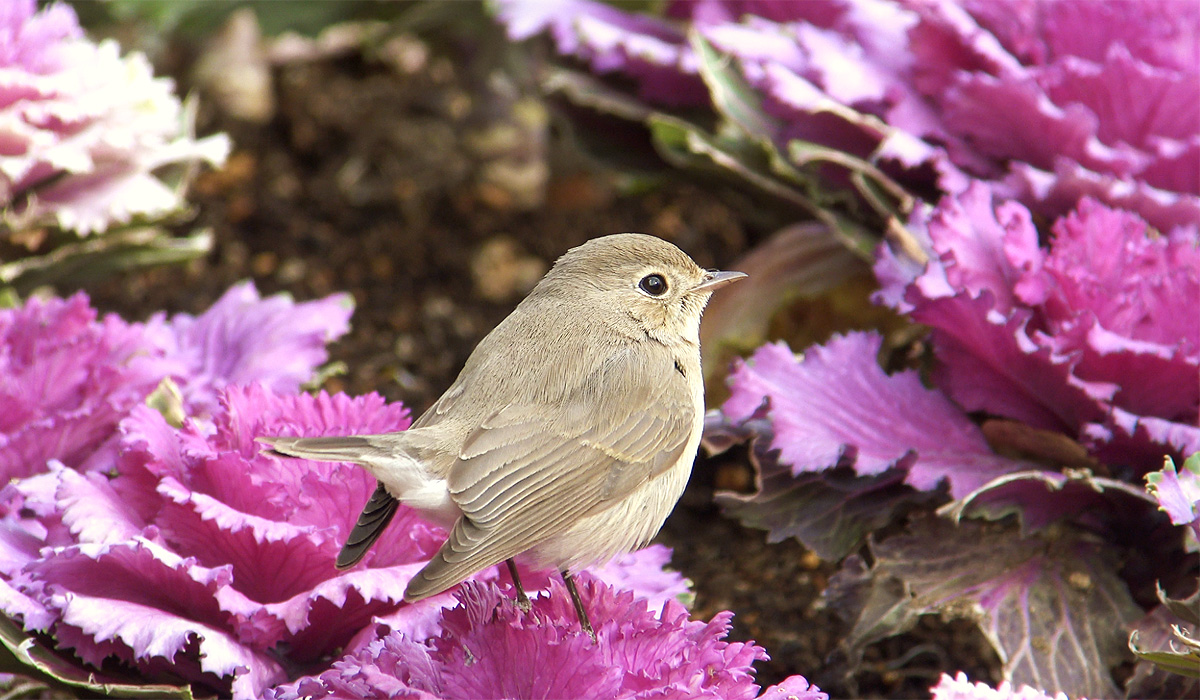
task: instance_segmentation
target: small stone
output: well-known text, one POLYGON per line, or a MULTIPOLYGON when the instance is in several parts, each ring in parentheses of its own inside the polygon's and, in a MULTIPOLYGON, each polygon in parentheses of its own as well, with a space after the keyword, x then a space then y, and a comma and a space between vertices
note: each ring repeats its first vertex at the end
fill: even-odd
POLYGON ((388 39, 379 49, 379 58, 401 75, 415 75, 427 66, 429 59, 429 47, 419 39, 411 35, 401 34, 388 39))
POLYGON ((428 297, 422 306, 425 317, 431 320, 441 320, 449 318, 454 314, 456 310, 454 302, 450 298, 440 295, 428 297))
POLYGON ((273 251, 264 251, 254 255, 251 261, 251 269, 254 275, 260 277, 265 277, 274 273, 278 266, 278 257, 273 251))
POLYGON ((289 285, 298 283, 305 277, 307 270, 307 264, 303 259, 296 257, 292 257, 284 260, 278 267, 276 274, 276 279, 282 284, 289 285))
POLYGON ((378 280, 386 280, 392 278, 394 271, 394 264, 391 258, 384 256, 375 256, 369 259, 370 272, 372 277, 378 280))

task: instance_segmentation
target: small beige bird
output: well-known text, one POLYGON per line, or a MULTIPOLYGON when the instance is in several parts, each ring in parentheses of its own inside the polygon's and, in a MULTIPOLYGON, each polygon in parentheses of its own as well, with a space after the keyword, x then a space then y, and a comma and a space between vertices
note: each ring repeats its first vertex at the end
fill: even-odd
POLYGON ((360 561, 403 502, 450 531, 438 554, 408 583, 404 598, 411 603, 446 590, 484 568, 507 562, 522 608, 529 610, 512 558, 524 554, 539 568, 554 567, 563 575, 583 629, 595 637, 570 573, 647 545, 660 529, 688 481, 701 436, 704 407, 699 341, 700 316, 713 290, 746 276, 739 272, 705 271, 675 245, 648 235, 628 233, 596 238, 566 252, 516 309, 478 344, 452 386, 405 432, 341 437, 259 437, 277 453, 314 460, 351 462, 364 466, 379 482, 337 559, 337 568, 348 568, 360 561))

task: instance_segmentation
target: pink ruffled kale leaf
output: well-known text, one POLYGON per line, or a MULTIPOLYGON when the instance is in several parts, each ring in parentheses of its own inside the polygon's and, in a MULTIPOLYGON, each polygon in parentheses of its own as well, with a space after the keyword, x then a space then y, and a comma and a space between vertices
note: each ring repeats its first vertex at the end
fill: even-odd
POLYGON ((126 424, 125 453, 116 483, 133 501, 153 504, 154 512, 148 516, 171 547, 210 565, 230 565, 237 590, 262 608, 240 622, 262 637, 254 641, 267 647, 286 639, 300 658, 319 655, 325 647, 310 649, 296 644, 293 637, 314 624, 313 610, 327 606, 342 607, 351 599, 359 610, 343 609, 323 632, 327 644, 343 643, 372 616, 394 607, 417 562, 425 562, 440 545, 443 533, 404 508, 365 568, 338 577, 333 561, 360 508, 376 487, 374 479, 357 465, 283 459, 261 453, 256 435, 318 435, 391 432, 409 426, 408 410, 372 395, 351 399, 342 395, 279 395, 261 386, 228 388, 214 434, 194 421, 177 430, 167 425, 157 413, 142 409, 126 424), (148 448, 165 433, 176 438, 165 450, 148 448), (310 492, 307 487, 316 480, 329 486, 310 492))
POLYGON ((770 447, 779 450, 779 462, 790 465, 793 475, 824 471, 840 465, 852 467, 858 476, 877 476, 895 468, 904 472, 906 483, 919 491, 930 491, 947 482, 951 495, 958 498, 997 476, 1022 468, 1022 463, 993 454, 980 431, 959 408, 941 394, 923 387, 915 371, 886 375, 876 360, 882 340, 877 334, 860 332, 834 338, 827 344, 811 348, 799 359, 783 344, 766 344, 730 375, 731 397, 720 410, 732 422, 750 420, 765 402, 774 433, 770 447))
POLYGON ((813 347, 798 358, 783 343, 764 345, 748 360, 736 366, 730 377, 731 396, 719 413, 709 415, 704 440, 709 452, 720 452, 737 443, 750 442, 750 458, 757 473, 754 494, 718 494, 718 501, 726 512, 749 526, 767 530, 770 542, 793 536, 826 560, 839 560, 861 545, 868 534, 882 527, 902 512, 950 498, 960 499, 1001 476, 1031 468, 1032 464, 994 454, 977 426, 943 394, 923 387, 913 370, 888 376, 877 363, 882 339, 874 333, 852 333, 813 347))
POLYGON ((99 317, 82 292, 67 299, 30 299, 22 307, 0 310, 0 473, 5 481, 45 471, 48 461, 54 458, 72 466, 79 466, 115 433, 118 422, 166 376, 169 365, 143 327, 125 322, 114 316, 99 317))
MULTIPOLYGON (((177 428, 148 406, 138 405, 121 424, 120 457, 113 471, 83 473, 60 466, 7 488, 9 506, 22 514, 0 527, 0 571, 8 585, 0 599, 4 612, 22 621, 27 630, 45 630, 85 664, 96 666, 110 658, 150 679, 188 684, 249 698, 286 679, 285 673, 322 668, 333 651, 366 647, 379 633, 397 631, 419 640, 437 631, 437 611, 453 599, 448 593, 409 606, 400 600, 407 583, 442 544, 446 533, 403 506, 368 558, 352 570, 339 573, 334 564, 340 545, 376 485, 373 477, 356 465, 279 458, 262 452, 259 435, 323 435, 390 432, 409 426, 408 410, 376 396, 282 395, 256 384, 224 389, 212 420, 189 420, 177 428)), ((655 548, 620 559, 600 571, 663 607, 686 593, 686 580, 663 569, 670 550, 655 548)), ((496 577, 495 569, 478 576, 496 577)))
MULTIPOLYGON (((758 698, 751 662, 767 657, 762 649, 751 644, 724 642, 732 613, 719 613, 709 624, 690 620, 681 605, 669 602, 658 614, 634 597, 583 575, 577 578, 584 603, 596 625, 597 643, 583 634, 564 586, 555 582, 545 595, 534 598, 531 613, 521 613, 510 598, 493 585, 467 584, 457 595, 461 605, 442 612, 441 633, 422 644, 394 633, 339 661, 329 672, 274 689, 269 698, 379 697, 444 698, 499 697, 758 698)), ((803 700, 824 700, 828 697, 799 677, 793 677, 767 692, 766 697, 788 697, 788 693, 803 700)))
POLYGON ((280 664, 266 653, 243 644, 228 630, 226 613, 220 609, 217 602, 231 582, 228 567, 208 569, 148 541, 137 539, 110 545, 81 544, 56 550, 27 565, 25 588, 57 616, 51 631, 59 648, 70 649, 85 662, 98 668, 111 655, 138 669, 149 681, 181 678, 190 683, 232 678, 232 692, 243 697, 286 677, 280 664))
POLYGON ((765 404, 749 418, 734 422, 718 411, 710 412, 706 420, 703 443, 710 455, 720 454, 738 445, 748 445, 750 461, 755 471, 755 492, 749 493, 718 492, 714 498, 726 515, 737 519, 745 526, 767 531, 767 540, 772 543, 793 537, 826 561, 839 561, 862 545, 869 534, 883 527, 905 510, 944 499, 944 489, 925 492, 917 491, 905 483, 906 470, 891 467, 878 475, 858 476, 850 466, 837 466, 823 471, 794 473, 792 466, 780 460, 780 450, 772 448, 774 432, 765 404))
POLYGON ((982 682, 971 682, 965 673, 960 672, 954 676, 943 674, 936 685, 930 688, 933 700, 1069 700, 1065 693, 1060 692, 1053 695, 1028 685, 1016 685, 1006 680, 994 688, 982 682))
POLYGON ((933 381, 965 409, 1015 419, 1086 442, 1101 460, 1127 463, 1143 471, 1164 452, 1189 454, 1200 447, 1200 385, 1194 380, 1200 370, 1200 316, 1179 312, 1200 297, 1200 248, 1195 227, 1157 236, 1138 215, 1084 199, 1072 213, 1052 224, 1049 248, 1038 246, 1039 235, 1026 208, 1012 202, 995 205, 992 191, 978 183, 959 196, 946 198, 931 212, 919 213, 913 225, 927 242, 930 261, 920 272, 884 248, 875 267, 883 286, 878 298, 929 327, 937 361, 933 381))
POLYGON ((114 224, 126 224, 136 217, 158 217, 182 207, 182 190, 161 177, 164 166, 201 162, 219 164, 229 151, 229 140, 222 135, 196 140, 188 133, 187 120, 171 80, 154 77, 150 62, 139 52, 122 57, 115 40, 93 43, 83 35, 73 10, 67 4, 54 4, 39 11, 35 0, 10 0, 0 12, 0 69, 5 73, 0 96, 0 219, 13 229, 52 223, 81 235, 102 232, 114 224))
POLYGON ((506 28, 510 39, 523 40, 547 31, 552 37, 559 52, 587 63, 594 72, 601 74, 617 72, 632 78, 638 83, 641 96, 651 101, 674 106, 705 105, 707 93, 698 75, 695 60, 682 29, 671 22, 626 12, 601 2, 589 0, 561 0, 549 3, 524 0, 503 0, 496 4, 497 18, 506 28))
POLYGON ((328 360, 326 345, 347 333, 354 306, 349 294, 335 294, 319 300, 296 302, 284 293, 262 298, 252 282, 242 282, 231 287, 201 315, 176 314, 168 319, 156 318, 148 324, 159 336, 165 354, 178 364, 177 377, 189 416, 215 410, 218 389, 224 386, 258 382, 280 393, 293 393, 312 378, 314 370, 328 360))
POLYGON ((4 612, 24 618, 27 629, 50 629, 61 648, 73 650, 83 662, 96 666, 110 656, 151 678, 176 678, 240 697, 252 697, 287 677, 272 650, 284 649, 289 667, 315 661, 348 641, 375 616, 395 609, 408 579, 440 544, 440 530, 416 524, 407 533, 393 528, 385 551, 406 561, 382 562, 339 576, 333 564, 341 539, 375 482, 358 467, 287 461, 261 454, 253 437, 266 433, 322 434, 400 430, 410 423, 405 407, 386 404, 378 397, 283 396, 254 384, 225 391, 214 423, 189 421, 177 429, 149 407, 137 406, 122 424, 120 459, 114 473, 81 473, 61 467, 9 490, 31 519, 7 523, 4 571, 17 591, 44 607, 51 621, 18 599, 4 612), (309 493, 304 485, 311 478, 323 478, 329 487, 309 493))
MULTIPOLYGON (((704 104, 696 95, 700 69, 688 31, 730 58, 782 128, 757 134, 787 152, 789 139, 799 139, 863 157, 874 156, 898 181, 920 192, 931 183, 943 193, 960 193, 968 175, 993 181, 1042 215, 1059 217, 1086 194, 1112 206, 1131 208, 1160 229, 1189 224, 1200 218, 1200 177, 1194 163, 1200 144, 1200 13, 1193 4, 1167 0, 1138 5, 1071 0, 1053 3, 999 2, 879 2, 860 0, 792 3, 676 2, 665 11, 675 22, 584 1, 537 2, 505 0, 496 16, 515 40, 548 31, 560 53, 587 61, 596 73, 617 73, 637 80, 643 100, 664 106, 704 104)), ((710 82, 714 107, 721 100, 710 82)))
POLYGON ((111 314, 100 318, 81 292, 67 299, 31 299, 19 308, 0 310, 0 473, 7 479, 44 472, 52 458, 74 468, 108 470, 114 465, 116 426, 166 378, 180 387, 185 415, 210 416, 217 407, 217 390, 232 383, 259 381, 281 392, 296 391, 328 357, 324 345, 346 333, 352 307, 346 295, 334 295, 318 301, 296 303, 282 295, 262 299, 250 282, 234 285, 208 310, 197 316, 156 317, 147 323, 128 323, 111 314))
POLYGON ((958 163, 975 175, 996 179, 1002 167, 1035 168, 1037 175, 1026 169, 1021 177, 1040 180, 1040 185, 1012 192, 1041 214, 1054 217, 1066 213, 1078 200, 1048 196, 1067 189, 1055 182, 1066 174, 1094 182, 1090 194, 1111 205, 1129 206, 1136 203, 1124 198, 1131 187, 1146 188, 1145 207, 1134 210, 1163 229, 1194 222, 1200 209, 1194 164, 1178 158, 1200 137, 1200 64, 1195 59, 1200 28, 1200 13, 1190 3, 1152 2, 1135 5, 1070 0, 1055 3, 918 3, 910 6, 919 18, 908 34, 916 59, 913 74, 920 90, 934 106, 944 129, 970 148, 979 163, 991 163, 990 172, 961 159, 958 150, 949 148, 958 163))

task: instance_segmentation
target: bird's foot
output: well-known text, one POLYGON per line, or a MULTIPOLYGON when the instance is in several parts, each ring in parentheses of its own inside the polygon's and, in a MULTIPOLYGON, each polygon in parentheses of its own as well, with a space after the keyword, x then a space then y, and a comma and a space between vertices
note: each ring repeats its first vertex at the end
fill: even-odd
POLYGON ((505 561, 511 577, 513 581, 516 593, 516 606, 524 613, 530 612, 532 605, 522 586, 516 566, 512 558, 505 561))
POLYGON ((521 592, 515 601, 515 605, 524 613, 529 613, 533 607, 528 597, 521 592))

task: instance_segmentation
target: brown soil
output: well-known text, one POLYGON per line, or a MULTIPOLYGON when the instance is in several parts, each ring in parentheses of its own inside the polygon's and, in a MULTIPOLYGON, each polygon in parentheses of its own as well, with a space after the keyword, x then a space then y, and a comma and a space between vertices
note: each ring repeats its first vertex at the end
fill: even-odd
MULTIPOLYGON (((345 289, 357 302, 351 333, 331 348, 332 357, 347 364, 348 372, 327 382, 326 389, 356 394, 375 391, 421 412, 453 379, 476 342, 511 310, 530 284, 561 252, 591 237, 619 231, 643 231, 674 241, 705 267, 726 264, 770 233, 746 222, 760 220, 749 197, 728 189, 671 178, 640 194, 621 194, 615 174, 591 167, 552 129, 520 139, 508 156, 521 165, 539 160, 550 167, 544 204, 525 209, 519 183, 508 189, 484 177, 484 162, 496 157, 464 144, 511 114, 512 96, 483 90, 460 63, 435 54, 409 72, 354 56, 287 65, 275 71, 278 114, 266 125, 239 124, 218 113, 204 116, 201 131, 225 130, 233 136, 237 149, 224 170, 202 176, 193 190, 198 225, 213 228, 217 242, 213 254, 184 268, 159 269, 120 277, 88 288, 97 307, 137 320, 157 310, 201 312, 234 282, 251 277, 265 294, 285 289, 302 301, 345 289)), ((792 673, 801 673, 836 697, 922 697, 941 671, 966 670, 974 679, 995 680, 995 659, 969 626, 929 622, 912 633, 868 648, 865 664, 852 678, 830 658, 848 627, 822 606, 821 593, 836 567, 820 561, 793 541, 767 545, 764 534, 722 517, 711 498, 717 473, 724 469, 722 483, 747 467, 726 457, 724 465, 701 457, 688 490, 658 539, 676 549, 673 564, 695 583, 695 616, 706 619, 724 608, 736 611, 731 640, 754 639, 773 656, 760 665, 758 679, 765 687, 792 673)))

